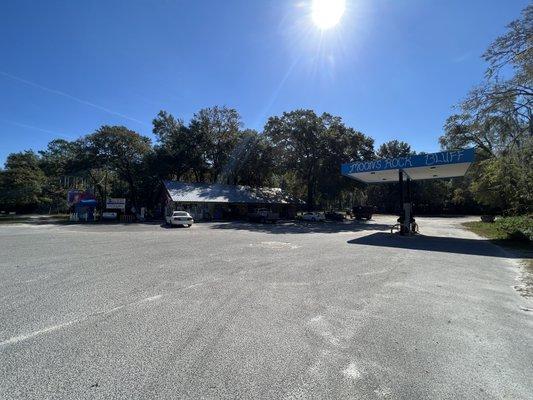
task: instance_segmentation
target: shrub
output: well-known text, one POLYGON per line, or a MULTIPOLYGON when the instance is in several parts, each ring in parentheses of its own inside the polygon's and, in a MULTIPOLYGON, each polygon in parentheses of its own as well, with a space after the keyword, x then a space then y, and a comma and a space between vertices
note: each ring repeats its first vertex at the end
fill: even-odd
POLYGON ((510 239, 514 240, 523 241, 533 241, 533 214, 531 215, 520 216, 510 217, 506 217, 496 220, 497 228, 503 233, 510 239))

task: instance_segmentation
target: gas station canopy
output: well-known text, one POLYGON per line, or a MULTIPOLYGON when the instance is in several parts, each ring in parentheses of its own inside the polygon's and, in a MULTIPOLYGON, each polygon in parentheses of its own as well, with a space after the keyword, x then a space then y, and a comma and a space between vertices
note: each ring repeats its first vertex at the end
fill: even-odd
POLYGON ((409 180, 418 180, 447 178, 463 176, 466 172, 474 160, 475 154, 475 148, 453 151, 447 151, 429 154, 424 154, 388 159, 383 159, 342 164, 341 169, 342 175, 366 183, 383 183, 398 182, 401 170, 409 180))

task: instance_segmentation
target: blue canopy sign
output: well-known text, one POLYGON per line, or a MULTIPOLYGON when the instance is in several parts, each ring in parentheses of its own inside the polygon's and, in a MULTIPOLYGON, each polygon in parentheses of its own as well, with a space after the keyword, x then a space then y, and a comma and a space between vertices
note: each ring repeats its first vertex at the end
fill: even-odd
POLYGON ((474 160, 475 156, 475 149, 472 148, 454 151, 448 151, 387 159, 383 159, 343 164, 341 168, 342 175, 358 180, 369 183, 398 181, 398 171, 402 170, 410 179, 414 180, 444 178, 463 176, 468 168, 474 160))

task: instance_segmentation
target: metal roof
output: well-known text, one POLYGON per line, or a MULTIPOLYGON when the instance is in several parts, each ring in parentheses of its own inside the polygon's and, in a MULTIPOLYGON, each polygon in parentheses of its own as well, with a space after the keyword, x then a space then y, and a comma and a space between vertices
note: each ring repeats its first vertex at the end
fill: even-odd
POLYGON ((165 187, 173 202, 193 203, 200 202, 223 203, 242 203, 265 204, 301 204, 301 201, 288 195, 281 188, 253 188, 245 186, 228 185, 213 183, 191 183, 175 181, 163 181, 165 187))
POLYGON ((381 183, 398 182, 399 178, 399 171, 402 170, 410 179, 415 180, 435 179, 456 177, 464 175, 474 160, 475 156, 475 148, 461 150, 424 154, 388 159, 370 160, 370 161, 342 164, 341 168, 341 172, 344 176, 367 183, 381 183))

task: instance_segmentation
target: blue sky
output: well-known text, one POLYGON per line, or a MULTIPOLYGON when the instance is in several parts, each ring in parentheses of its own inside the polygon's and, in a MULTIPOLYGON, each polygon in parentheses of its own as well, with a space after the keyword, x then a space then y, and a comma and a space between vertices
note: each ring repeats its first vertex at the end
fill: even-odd
POLYGON ((91 132, 103 124, 119 124, 151 137, 151 120, 162 108, 187 121, 201 107, 224 105, 238 109, 246 127, 261 130, 269 116, 299 108, 309 108, 341 116, 347 124, 374 138, 377 145, 392 138, 407 141, 418 151, 438 150, 438 140, 446 118, 471 87, 482 79, 485 66, 480 56, 492 40, 505 31, 505 27, 529 2, 524 0, 347 0, 347 9, 339 25, 329 31, 319 31, 310 18, 309 1, 301 0, 198 0, 48 1, 3 0, 0 6, 0 166, 8 153, 28 149, 40 150, 53 138, 74 139, 91 132))

